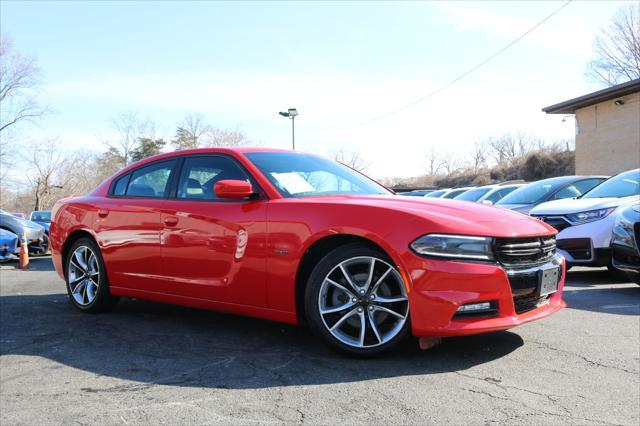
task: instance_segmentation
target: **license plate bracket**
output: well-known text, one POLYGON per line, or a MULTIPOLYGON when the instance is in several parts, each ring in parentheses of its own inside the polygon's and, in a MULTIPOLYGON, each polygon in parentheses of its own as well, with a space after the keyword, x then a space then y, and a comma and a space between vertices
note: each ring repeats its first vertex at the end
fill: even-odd
POLYGON ((541 296, 545 296, 552 293, 556 292, 558 289, 558 285, 560 278, 560 266, 554 265, 543 268, 539 271, 538 282, 538 294, 541 296))

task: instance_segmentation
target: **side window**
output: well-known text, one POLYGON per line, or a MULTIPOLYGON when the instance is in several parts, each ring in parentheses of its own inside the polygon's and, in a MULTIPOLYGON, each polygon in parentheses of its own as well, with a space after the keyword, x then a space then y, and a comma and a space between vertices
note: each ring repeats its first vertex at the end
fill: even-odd
POLYGON ((556 193, 553 197, 553 199, 557 199, 555 200, 562 199, 571 198, 579 196, 581 194, 574 184, 572 184, 565 187, 556 193))
POLYGON ((486 200, 490 201, 495 204, 498 201, 505 196, 508 192, 505 192, 505 189, 500 189, 502 190, 497 190, 495 191, 486 198, 486 200))
POLYGON ((603 182, 603 179, 588 179, 577 182, 574 185, 581 195, 603 182))
POLYGON ((122 177, 121 177, 113 183, 112 195, 117 196, 124 196, 126 192, 127 186, 130 178, 130 174, 128 174, 122 177))
POLYGON ((177 198, 184 199, 216 200, 214 189, 215 183, 222 180, 250 180, 249 176, 232 160, 224 157, 212 156, 205 156, 201 157, 186 157, 184 161, 181 174, 178 185, 177 198))
POLYGON ((171 174, 176 163, 175 159, 150 165, 134 171, 131 176, 126 192, 127 196, 158 198, 164 197, 167 189, 171 174))

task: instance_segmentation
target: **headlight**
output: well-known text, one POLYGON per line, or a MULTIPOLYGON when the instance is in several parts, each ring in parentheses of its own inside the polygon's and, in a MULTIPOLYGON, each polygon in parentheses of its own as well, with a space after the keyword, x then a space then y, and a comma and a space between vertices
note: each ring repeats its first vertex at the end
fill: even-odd
POLYGON ((616 218, 612 234, 612 244, 616 244, 630 247, 634 249, 632 223, 625 218, 621 215, 616 218))
POLYGON ((614 208, 609 208, 605 209, 602 209, 583 212, 565 215, 573 225, 581 224, 596 221, 604 218, 616 209, 614 208))
POLYGON ((426 256, 450 259, 471 260, 482 260, 486 261, 494 259, 492 247, 492 238, 486 237, 440 234, 431 234, 420 237, 409 245, 417 253, 426 256))

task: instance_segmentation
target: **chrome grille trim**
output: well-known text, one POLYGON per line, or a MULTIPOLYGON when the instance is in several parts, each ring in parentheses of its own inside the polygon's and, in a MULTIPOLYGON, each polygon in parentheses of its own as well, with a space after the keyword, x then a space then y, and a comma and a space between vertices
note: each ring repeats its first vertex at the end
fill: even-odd
POLYGON ((494 244, 494 248, 497 260, 502 264, 509 267, 520 267, 543 264, 552 258, 556 249, 556 243, 555 236, 547 236, 543 237, 513 238, 496 238, 494 244))

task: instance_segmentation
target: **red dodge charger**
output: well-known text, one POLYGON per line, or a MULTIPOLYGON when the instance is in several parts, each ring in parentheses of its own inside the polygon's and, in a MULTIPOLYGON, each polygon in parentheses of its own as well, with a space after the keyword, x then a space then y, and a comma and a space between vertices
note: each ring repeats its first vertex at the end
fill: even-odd
POLYGON ((128 166, 86 196, 59 201, 54 208, 50 234, 55 269, 66 282, 71 303, 84 312, 101 312, 113 307, 119 297, 139 298, 252 316, 290 323, 307 323, 316 334, 337 349, 359 355, 375 354, 390 349, 410 333, 420 338, 464 335, 503 330, 550 315, 566 305, 562 300, 565 267, 563 259, 555 253, 555 230, 546 224, 516 212, 457 200, 397 196, 367 177, 334 161, 301 152, 241 147, 237 149, 198 149, 158 155, 128 166))

